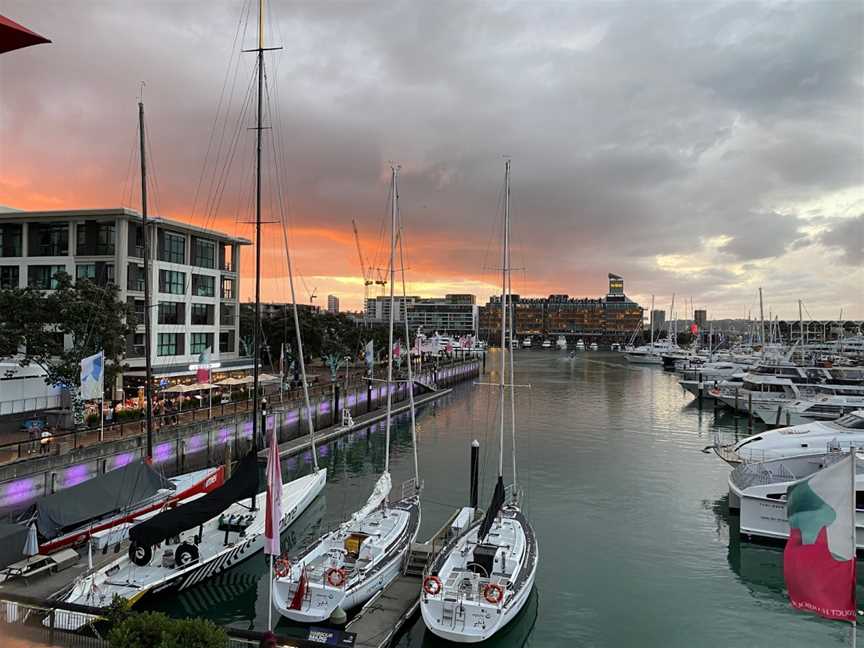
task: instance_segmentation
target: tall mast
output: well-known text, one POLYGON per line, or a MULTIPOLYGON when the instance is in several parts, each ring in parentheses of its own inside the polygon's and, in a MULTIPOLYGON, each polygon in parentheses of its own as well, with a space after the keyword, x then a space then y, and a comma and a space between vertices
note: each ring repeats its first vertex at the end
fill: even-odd
POLYGON ((762 346, 762 354, 764 358, 765 351, 764 347, 767 339, 765 331, 764 309, 763 294, 762 288, 760 286, 759 291, 760 323, 759 321, 760 329, 760 342, 762 346))
MULTIPOLYGON (((516 432, 515 403, 515 384, 514 355, 511 347, 508 354, 509 359, 511 432, 512 454, 512 477, 513 483, 512 496, 513 502, 517 502, 516 432)), ((509 213, 509 203, 510 191, 508 174, 508 181, 506 194, 507 220, 506 224, 508 243, 506 247, 507 261, 507 292, 510 297, 508 308, 510 320, 509 324, 511 333, 510 340, 514 339, 516 329, 515 314, 515 308, 512 302, 512 271, 508 271, 512 266, 512 255, 509 243, 512 239, 511 220, 509 213)))
POLYGON ((506 362, 506 334, 507 330, 508 288, 509 257, 508 252, 509 243, 510 195, 510 160, 506 160, 505 165, 505 200, 502 253, 502 284, 501 307, 501 351, 499 385, 499 410, 500 414, 499 435, 499 457, 498 474, 499 478, 503 477, 503 455, 505 416, 504 412, 506 384, 505 378, 506 362))
POLYGON ((140 157, 141 175, 142 217, 143 243, 144 301, 144 322, 145 332, 144 336, 145 372, 146 433, 146 459, 151 460, 153 452, 152 401, 151 397, 152 383, 151 344, 150 310, 151 306, 148 233, 147 220, 148 215, 147 196, 144 111, 144 110, 143 99, 138 103, 139 113, 140 157))
POLYGON ((395 245, 397 229, 396 221, 398 194, 397 180, 398 166, 391 164, 391 215, 390 268, 389 277, 390 281, 389 304, 390 305, 388 335, 388 363, 386 388, 387 392, 386 411, 385 461, 385 473, 389 473, 389 455, 391 428, 391 416, 392 396, 391 385, 393 377, 393 343, 395 302, 394 297, 395 269, 395 245))
POLYGON ((256 172, 256 179, 255 250, 255 295, 253 349, 253 410, 252 417, 253 445, 257 445, 258 437, 258 426, 259 404, 258 400, 259 380, 259 360, 260 350, 259 346, 260 312, 260 272, 261 250, 261 197, 262 175, 261 171, 262 151, 262 105, 263 101, 264 45, 264 0, 259 1, 258 77, 257 125, 256 172))

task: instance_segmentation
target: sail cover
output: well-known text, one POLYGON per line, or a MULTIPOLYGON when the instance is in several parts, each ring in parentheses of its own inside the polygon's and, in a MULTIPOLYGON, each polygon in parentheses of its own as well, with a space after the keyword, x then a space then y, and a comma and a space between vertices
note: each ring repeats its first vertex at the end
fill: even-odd
POLYGON ((503 478, 499 475, 488 510, 487 510, 478 533, 478 542, 482 542, 490 530, 500 508, 504 501, 504 491, 503 478))
POLYGON ((24 550, 28 534, 28 526, 21 524, 0 523, 0 569, 25 558, 24 550))
POLYGON ((235 471, 225 484, 202 497, 159 514, 132 527, 129 533, 130 540, 142 546, 153 546, 184 531, 198 526, 222 513, 230 505, 243 499, 254 497, 259 491, 259 481, 257 456, 252 450, 241 460, 235 471))
POLYGON ((138 504, 151 498, 161 489, 173 489, 174 485, 141 459, 119 468, 42 498, 35 503, 26 517, 36 516, 38 531, 43 538, 50 540, 68 531, 112 514, 125 510, 134 510, 138 504))
POLYGON ((350 525, 355 522, 364 518, 379 507, 389 494, 392 486, 390 472, 384 472, 376 483, 370 496, 364 506, 353 514, 351 520, 345 524, 350 525))

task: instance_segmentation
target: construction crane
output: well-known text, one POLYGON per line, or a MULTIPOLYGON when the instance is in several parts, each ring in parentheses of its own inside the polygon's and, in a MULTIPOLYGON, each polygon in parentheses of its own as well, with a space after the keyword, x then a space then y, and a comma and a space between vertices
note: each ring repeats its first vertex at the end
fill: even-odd
POLYGON ((359 235, 355 220, 352 218, 352 226, 361 270, 361 274, 364 285, 364 297, 363 301, 364 323, 366 318, 367 307, 369 286, 373 285, 374 282, 368 277, 372 272, 367 273, 366 265, 364 260, 360 243, 359 235))
POLYGON ((310 293, 309 297, 310 301, 310 305, 314 305, 314 300, 318 299, 317 294, 317 287, 313 287, 312 291, 310 293))

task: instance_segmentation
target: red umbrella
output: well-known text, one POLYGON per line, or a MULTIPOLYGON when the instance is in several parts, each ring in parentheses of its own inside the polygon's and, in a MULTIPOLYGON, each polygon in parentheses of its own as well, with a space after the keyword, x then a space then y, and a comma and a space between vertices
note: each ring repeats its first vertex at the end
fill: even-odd
POLYGON ((29 46, 45 43, 50 43, 50 40, 40 35, 1 15, 0 16, 0 53, 2 53, 29 46))

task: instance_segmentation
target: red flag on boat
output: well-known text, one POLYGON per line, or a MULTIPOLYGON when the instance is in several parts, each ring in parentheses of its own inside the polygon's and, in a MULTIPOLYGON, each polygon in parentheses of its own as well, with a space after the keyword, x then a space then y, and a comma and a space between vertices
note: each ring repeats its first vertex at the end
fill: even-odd
POLYGON ((297 589, 293 597, 290 605, 290 609, 298 610, 301 609, 303 599, 305 595, 307 587, 307 579, 305 566, 302 566, 301 574, 297 589))
POLYGON ((280 537, 280 521, 282 517, 282 479, 277 438, 275 428, 271 434, 268 451, 265 532, 264 550, 266 554, 277 555, 281 554, 280 537))

